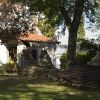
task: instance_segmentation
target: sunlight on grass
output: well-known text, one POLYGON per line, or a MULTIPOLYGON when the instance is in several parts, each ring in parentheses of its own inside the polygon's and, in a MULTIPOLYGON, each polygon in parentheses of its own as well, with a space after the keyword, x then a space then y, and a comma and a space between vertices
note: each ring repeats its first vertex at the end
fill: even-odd
POLYGON ((4 80, 0 81, 0 100, 99 100, 100 98, 100 93, 95 91, 84 91, 73 88, 66 86, 57 85, 59 84, 57 83, 52 82, 46 83, 45 82, 39 83, 40 82, 36 83, 36 81, 34 84, 34 80, 30 81, 26 80, 7 79, 9 80, 4 80))
POLYGON ((75 90, 77 89, 73 89, 68 87, 56 85, 43 84, 39 84, 33 85, 34 84, 29 84, 27 85, 30 89, 35 88, 39 91, 37 92, 65 92, 66 90, 66 93, 71 94, 80 94, 82 92, 75 90))

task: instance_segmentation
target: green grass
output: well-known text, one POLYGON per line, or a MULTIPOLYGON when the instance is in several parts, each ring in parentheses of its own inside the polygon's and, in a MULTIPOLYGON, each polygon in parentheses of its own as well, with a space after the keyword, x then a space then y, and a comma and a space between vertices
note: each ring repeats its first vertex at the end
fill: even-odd
POLYGON ((50 82, 41 82, 33 80, 23 79, 12 78, 8 77, 10 78, 4 78, 6 79, 0 78, 0 100, 100 100, 100 92, 98 91, 90 90, 86 89, 88 90, 84 90, 76 89, 71 87, 58 85, 58 83, 50 82))

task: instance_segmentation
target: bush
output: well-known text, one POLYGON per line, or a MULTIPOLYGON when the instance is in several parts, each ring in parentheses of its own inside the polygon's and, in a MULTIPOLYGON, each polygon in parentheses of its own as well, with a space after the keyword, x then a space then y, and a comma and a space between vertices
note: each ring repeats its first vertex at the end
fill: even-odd
POLYGON ((16 65, 14 61, 12 60, 11 60, 6 64, 1 65, 3 66, 6 72, 11 73, 16 71, 16 65))
POLYGON ((4 74, 5 72, 5 71, 4 67, 0 65, 0 74, 4 74))
MULTIPOLYGON (((88 50, 90 51, 81 51, 77 52, 76 57, 76 64, 79 65, 84 65, 88 63, 96 54, 96 51, 92 50, 88 50)), ((64 69, 67 67, 67 62, 66 64, 67 58, 67 53, 63 53, 60 59, 61 63, 61 68, 64 69)))
POLYGON ((91 50, 97 51, 100 50, 99 45, 98 43, 97 45, 93 39, 89 40, 87 40, 83 39, 82 41, 81 39, 80 46, 80 50, 90 51, 91 50))
POLYGON ((67 53, 63 53, 60 59, 61 63, 60 65, 62 69, 65 69, 67 66, 66 61, 67 63, 67 53))
POLYGON ((86 64, 87 62, 86 58, 87 60, 87 52, 81 52, 81 51, 77 53, 76 58, 76 64, 82 65, 80 64, 86 64))
MULTIPOLYGON (((81 40, 80 45, 80 51, 77 52, 76 57, 76 64, 78 65, 82 65, 86 64, 91 61, 92 58, 96 55, 96 51, 100 51, 100 45, 95 43, 94 40, 89 40, 91 41, 87 40, 81 40)), ((61 68, 66 68, 67 66, 67 62, 66 64, 67 58, 67 53, 63 53, 60 59, 61 63, 61 68)))
POLYGON ((82 65, 83 64, 87 64, 87 62, 91 61, 92 58, 96 55, 96 51, 98 51, 100 49, 98 43, 97 45, 93 39, 89 40, 83 40, 85 39, 81 40, 80 45, 80 50, 77 54, 76 56, 76 60, 77 64, 82 65))
POLYGON ((97 53, 93 50, 88 51, 87 52, 85 51, 79 51, 76 56, 76 64, 81 65, 87 64, 96 54, 97 53))

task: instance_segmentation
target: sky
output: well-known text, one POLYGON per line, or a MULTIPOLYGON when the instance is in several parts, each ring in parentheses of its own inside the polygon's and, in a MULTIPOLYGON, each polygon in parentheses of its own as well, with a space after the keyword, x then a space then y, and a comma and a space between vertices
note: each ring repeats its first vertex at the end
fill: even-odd
POLYGON ((90 30, 86 30, 86 33, 85 38, 90 39, 97 39, 98 35, 100 34, 100 30, 99 30, 95 32, 94 32, 90 30))
MULTIPOLYGON (((92 29, 88 29, 89 25, 89 24, 85 22, 84 24, 85 32, 85 38, 90 40, 91 39, 97 39, 97 36, 100 35, 100 30, 92 31, 92 29)), ((65 35, 60 35, 59 39, 58 37, 59 42, 62 42, 59 44, 64 45, 68 45, 68 31, 66 27, 66 30, 65 35)), ((56 36, 58 33, 58 31, 61 31, 61 25, 57 31, 56 32, 56 36)))
POLYGON ((85 38, 90 39, 97 39, 98 35, 100 35, 100 30, 97 30, 96 27, 94 31, 91 29, 95 27, 95 26, 89 29, 87 28, 90 26, 88 22, 87 24, 86 21, 84 25, 85 31, 85 38))
MULTIPOLYGON (((59 44, 63 45, 67 45, 68 43, 68 31, 66 27, 65 35, 64 33, 63 36, 60 32, 60 34, 58 38, 58 41, 62 43, 59 44)), ((55 31, 57 32, 55 32, 57 36, 59 34, 58 31, 61 32, 61 28, 62 28, 61 25, 58 30, 55 31)))

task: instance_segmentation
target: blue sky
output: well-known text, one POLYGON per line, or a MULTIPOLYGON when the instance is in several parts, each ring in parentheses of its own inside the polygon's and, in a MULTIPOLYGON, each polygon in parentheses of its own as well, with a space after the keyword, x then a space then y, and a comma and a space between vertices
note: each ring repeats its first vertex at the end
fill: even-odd
MULTIPOLYGON (((85 22, 84 26, 85 30, 85 38, 88 39, 96 39, 99 34, 100 34, 100 30, 92 31, 92 29, 89 29, 87 28, 89 25, 90 24, 85 22)), ((65 35, 61 35, 59 38, 59 42, 60 41, 62 45, 67 45, 68 43, 68 30, 66 29, 65 35)), ((56 32, 56 36, 58 31, 58 29, 56 32)), ((59 29, 60 32, 61 28, 61 26, 59 29)))
POLYGON ((100 30, 98 30, 95 28, 94 28, 95 27, 95 25, 94 23, 94 27, 92 26, 92 28, 88 29, 89 25, 90 27, 89 23, 84 22, 86 23, 84 23, 85 33, 85 38, 90 39, 96 39, 99 34, 100 34, 100 30), (93 28, 95 29, 94 30, 93 32, 93 28))
MULTIPOLYGON (((60 34, 58 39, 59 41, 59 43, 60 41, 62 45, 67 45, 68 43, 68 31, 66 27, 66 31, 65 34, 61 35, 63 34, 60 34)), ((56 32, 56 35, 58 35, 58 31, 60 32, 62 27, 60 26, 58 30, 56 32)))

